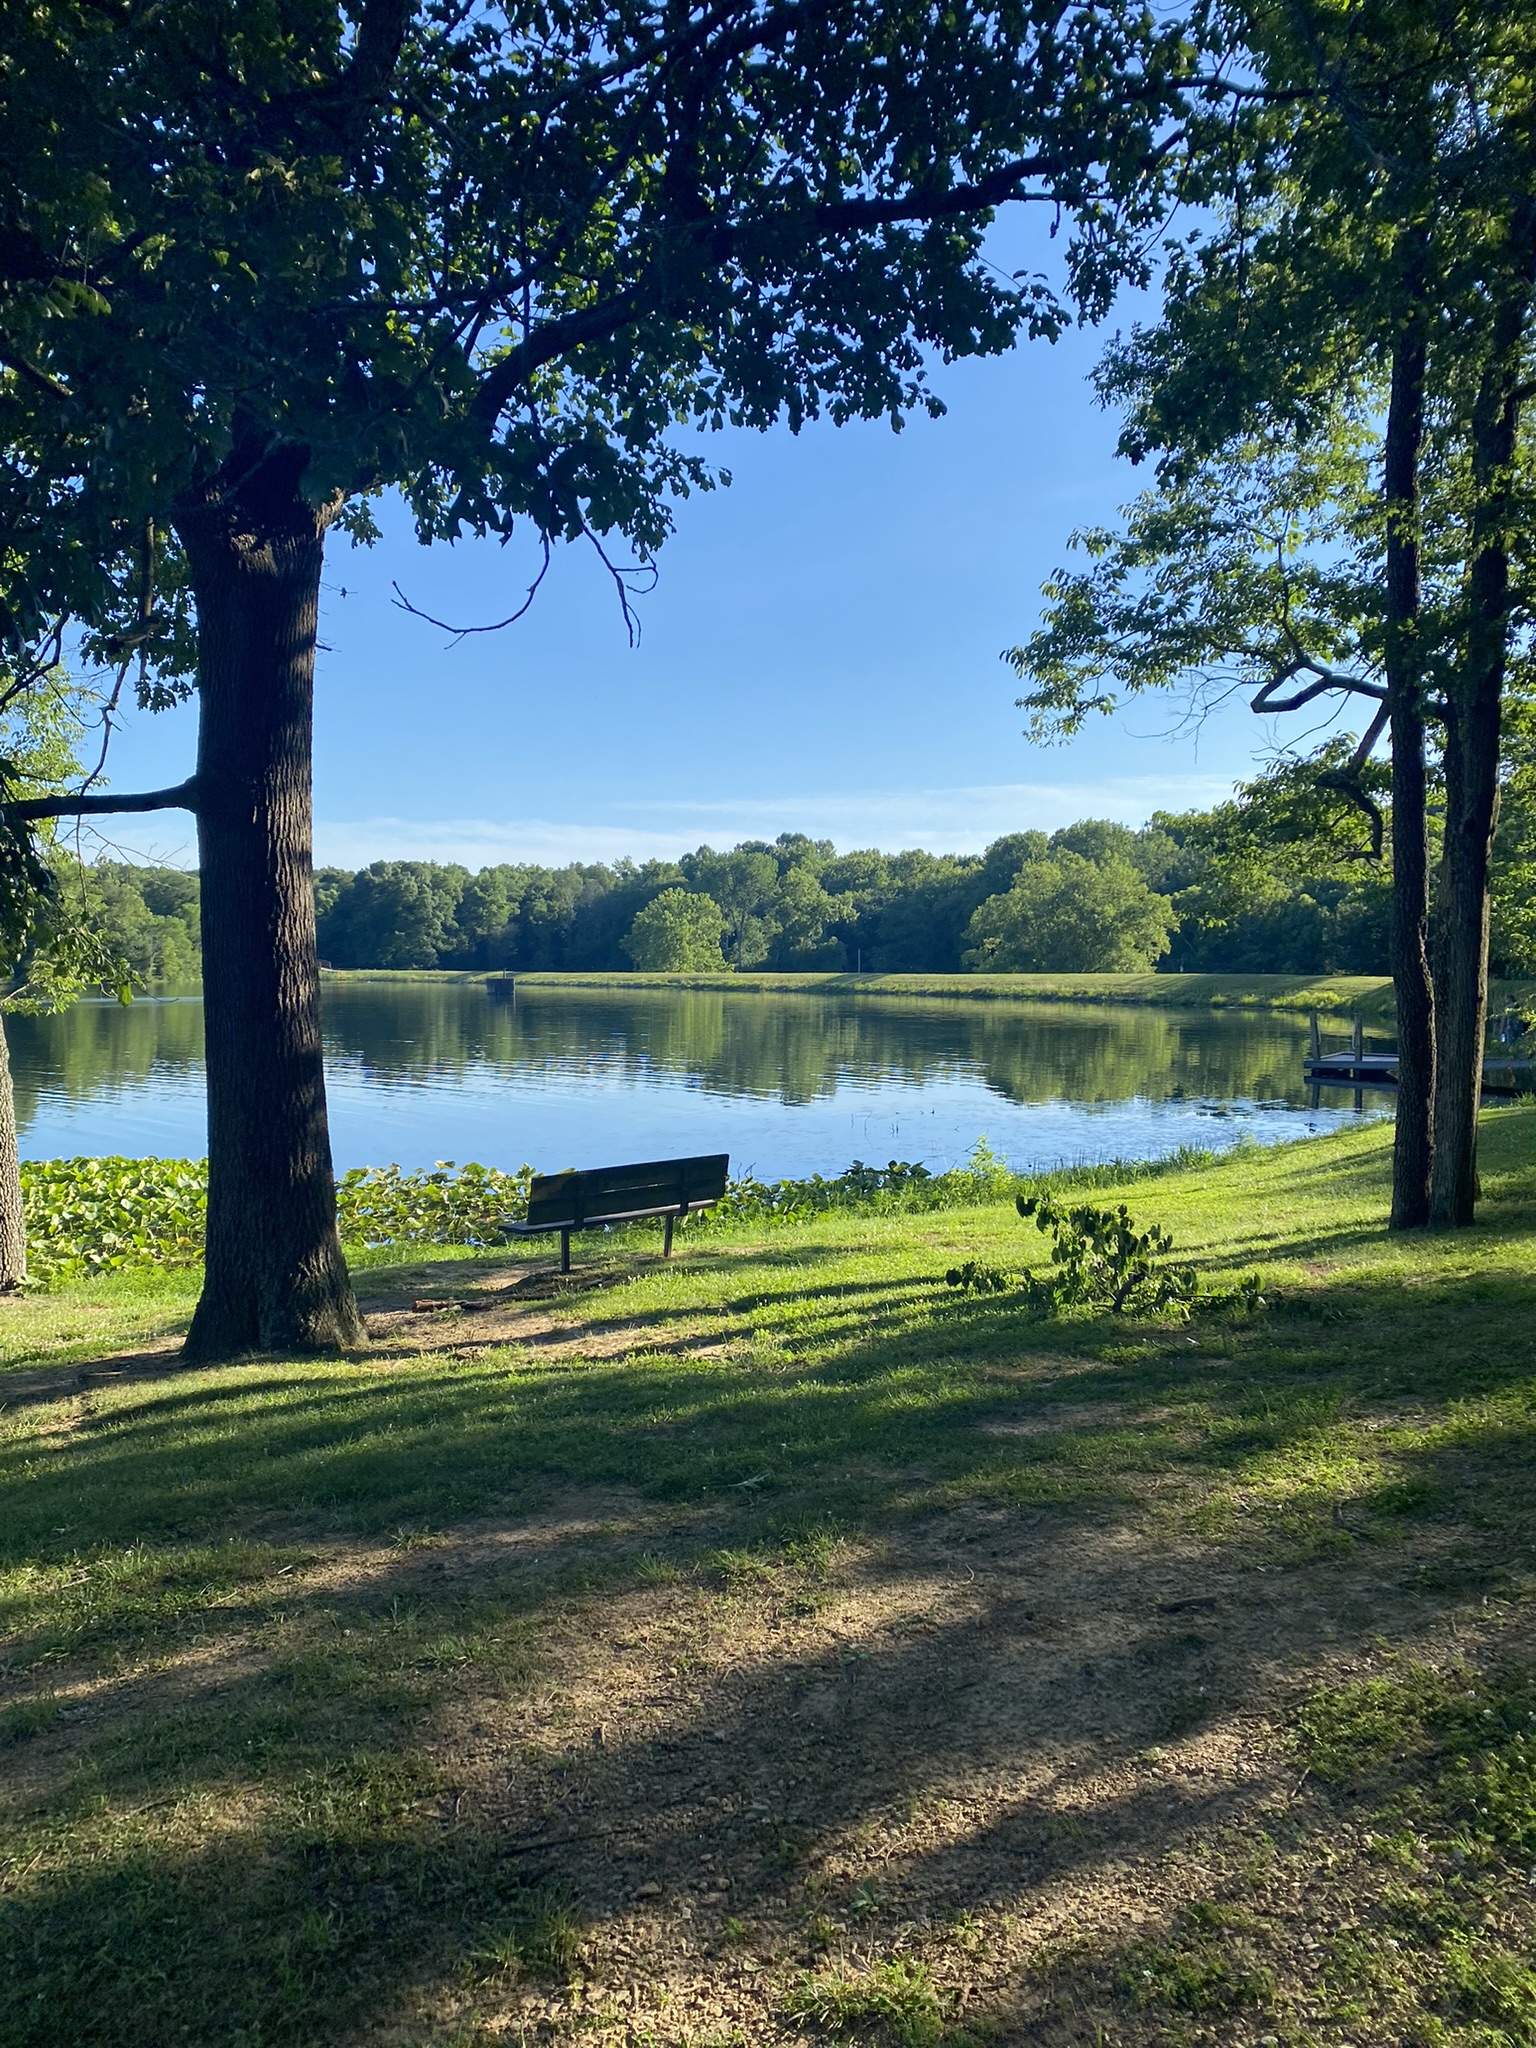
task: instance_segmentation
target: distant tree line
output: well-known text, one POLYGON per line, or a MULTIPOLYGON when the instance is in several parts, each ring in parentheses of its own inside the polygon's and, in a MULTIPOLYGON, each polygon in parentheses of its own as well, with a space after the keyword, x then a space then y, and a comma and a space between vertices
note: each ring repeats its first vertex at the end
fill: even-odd
POLYGON ((380 861, 354 874, 324 869, 315 879, 321 957, 336 967, 463 968, 521 971, 715 970, 916 972, 1103 971, 1385 972, 1387 953, 1387 883, 1362 863, 1298 861, 1283 844, 1255 860, 1229 817, 1217 813, 1158 816, 1140 831, 1102 820, 1003 836, 979 855, 834 850, 833 844, 792 833, 718 852, 706 846, 673 862, 500 866, 481 870, 415 861, 380 861))
MULTIPOLYGON (((1316 794, 1312 780, 1283 766, 1209 812, 1158 813, 1140 830, 1101 820, 1002 836, 979 855, 836 850, 831 842, 788 833, 719 852, 705 846, 673 862, 465 867, 413 861, 380 861, 356 873, 322 869, 314 880, 321 957, 335 966, 576 971, 758 969, 783 972, 1160 971, 1323 974, 1389 972, 1390 838, 1379 860, 1316 794)), ((1510 747, 1495 890, 1494 957, 1499 974, 1536 973, 1536 743, 1510 747)))
POLYGON ((378 862, 354 875, 328 869, 315 878, 321 956, 337 967, 450 967, 520 970, 602 970, 931 971, 1150 967, 1166 956, 1180 920, 1167 888, 1179 851, 1170 834, 1091 821, 1056 833, 1011 833, 977 856, 867 850, 839 854, 831 843, 789 833, 720 852, 706 846, 675 861, 467 869, 419 862, 378 862))
POLYGON ((126 968, 132 981, 142 984, 157 982, 185 983, 199 979, 201 964, 199 921, 200 884, 197 874, 174 868, 137 866, 110 859, 85 866, 70 878, 69 887, 83 889, 82 918, 98 929, 111 955, 126 968))
MULTIPOLYGON (((1158 813, 1141 830, 1102 820, 1003 836, 978 855, 835 850, 832 842, 789 833, 718 852, 706 846, 675 861, 498 865, 473 872, 461 865, 404 860, 316 871, 314 887, 321 957, 335 967, 535 971, 718 970, 916 972, 1023 971, 1166 971, 1311 974, 1388 972, 1389 857, 1376 861, 1319 801, 1312 777, 1282 767, 1209 812, 1158 813)), ((198 974, 198 877, 183 871, 103 861, 85 870, 93 913, 114 951, 142 981, 192 981, 198 974)), ((1536 975, 1536 718, 1522 704, 1509 742, 1495 881, 1493 969, 1504 976, 1536 975)))

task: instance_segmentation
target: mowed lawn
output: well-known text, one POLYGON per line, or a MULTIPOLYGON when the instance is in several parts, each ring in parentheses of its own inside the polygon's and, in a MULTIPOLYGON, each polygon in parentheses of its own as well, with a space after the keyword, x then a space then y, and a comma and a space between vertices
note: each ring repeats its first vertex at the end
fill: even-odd
POLYGON ((191 1310, 193 1275, 123 1276, 0 1309, 0 2044, 737 2043, 856 2039, 895 2042, 1536 2044, 1536 1111, 1512 1107, 1485 1118, 1483 1222, 1456 1236, 1386 1236, 1387 1126, 1136 1181, 1122 1192, 1139 1220, 1165 1223, 1217 1293, 1257 1271, 1266 1306, 1172 1320, 1030 1319, 1012 1297, 960 1298, 942 1284, 954 1262, 1039 1263, 1044 1240, 1007 1208, 823 1220, 694 1239, 665 1267, 650 1236, 578 1240, 578 1284, 562 1289, 544 1261, 443 1257, 359 1274, 377 1347, 365 1358, 180 1371, 171 1340, 191 1310))

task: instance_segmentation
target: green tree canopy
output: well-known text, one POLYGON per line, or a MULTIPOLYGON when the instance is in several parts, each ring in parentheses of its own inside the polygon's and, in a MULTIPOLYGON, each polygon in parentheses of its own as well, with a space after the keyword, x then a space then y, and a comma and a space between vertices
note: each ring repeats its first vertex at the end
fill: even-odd
POLYGON ((1008 892, 988 898, 974 913, 967 930, 966 965, 982 972, 1148 972, 1168 950, 1176 915, 1170 899, 1154 894, 1136 868, 1116 855, 1099 864, 1065 848, 1025 864, 1008 892))
POLYGON ((711 897, 676 888, 663 890, 637 915, 623 946, 637 970, 671 973, 706 972, 723 966, 722 941, 728 925, 722 909, 711 897))
POLYGON ((1508 977, 1536 977, 1536 700, 1527 688, 1512 694, 1506 708, 1504 731, 1504 771, 1491 887, 1492 907, 1491 949, 1496 971, 1508 977))
POLYGON ((1341 714, 1352 744, 1315 762, 1319 781, 1354 801, 1380 841, 1384 820, 1365 769, 1382 738, 1391 741, 1393 940, 1399 1046, 1393 1220, 1400 1227, 1472 1219, 1490 902, 1505 688, 1518 673, 1533 620, 1531 391, 1536 388, 1536 16, 1459 0, 1302 0, 1247 9, 1243 24, 1252 76, 1234 91, 1224 189, 1209 219, 1172 246, 1163 316, 1112 350, 1100 375, 1104 395, 1126 406, 1122 451, 1157 463, 1158 485, 1131 508, 1122 531, 1081 536, 1090 567, 1052 579, 1045 627, 1014 654, 1038 721, 1066 732, 1128 690, 1177 685, 1200 701, 1242 687, 1259 713, 1306 712, 1314 731, 1341 714), (1441 821, 1432 958, 1429 779, 1438 771, 1441 821))
POLYGON ((352 877, 337 895, 327 914, 327 945, 340 962, 360 957, 379 967, 396 969, 431 968, 448 951, 458 930, 457 915, 471 879, 467 868, 416 861, 379 861, 352 877))

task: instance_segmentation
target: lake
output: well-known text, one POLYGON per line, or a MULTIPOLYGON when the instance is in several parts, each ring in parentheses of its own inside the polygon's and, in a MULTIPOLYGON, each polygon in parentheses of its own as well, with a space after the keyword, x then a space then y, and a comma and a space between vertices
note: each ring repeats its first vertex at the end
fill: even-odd
MULTIPOLYGON (((718 1150, 764 1177, 839 1172, 853 1160, 920 1159, 936 1171, 963 1160, 982 1136, 1019 1168, 1165 1154, 1187 1144, 1221 1149, 1245 1136, 1273 1143, 1352 1120, 1348 1095, 1309 1111, 1301 1079, 1306 1023, 1287 1014, 822 995, 520 988, 514 1004, 491 1002, 482 983, 326 983, 324 1011, 332 1137, 338 1167, 396 1162, 410 1168, 445 1160, 547 1169, 718 1150)), ((83 1003, 61 1017, 8 1019, 23 1157, 89 1154, 200 1156, 205 1149, 201 1000, 193 996, 83 1003)))

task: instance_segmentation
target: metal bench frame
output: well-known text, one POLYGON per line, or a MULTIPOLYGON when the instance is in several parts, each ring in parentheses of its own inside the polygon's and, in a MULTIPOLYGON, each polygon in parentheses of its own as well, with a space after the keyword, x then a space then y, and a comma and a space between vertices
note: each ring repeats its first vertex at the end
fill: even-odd
POLYGON ((560 1272, 570 1273, 570 1240, 572 1231, 660 1216, 666 1219, 663 1257, 672 1257, 674 1224, 682 1216, 712 1206, 724 1195, 730 1156, 723 1153, 534 1177, 531 1183, 527 1219, 503 1226, 507 1237, 536 1235, 559 1231, 561 1243, 560 1272))

